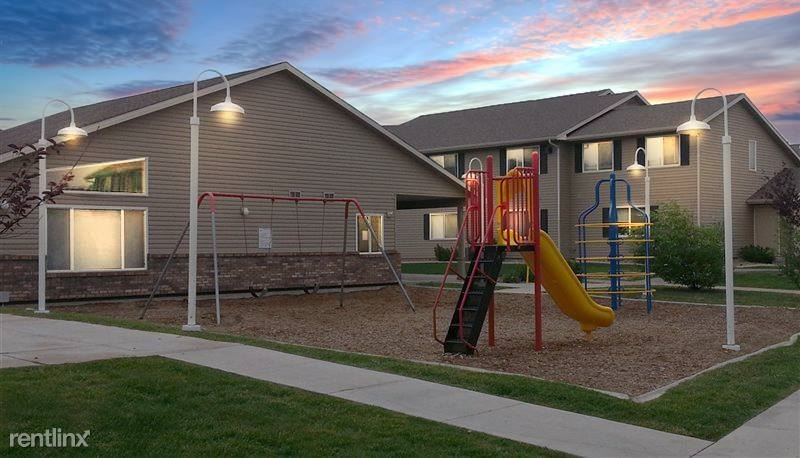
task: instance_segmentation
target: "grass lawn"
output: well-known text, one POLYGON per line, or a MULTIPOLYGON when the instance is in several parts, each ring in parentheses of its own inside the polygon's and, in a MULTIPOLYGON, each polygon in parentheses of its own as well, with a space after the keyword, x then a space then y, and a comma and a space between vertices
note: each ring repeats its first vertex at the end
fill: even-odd
MULTIPOLYGON (((643 404, 619 399, 594 391, 564 384, 511 375, 483 373, 447 367, 442 367, 383 357, 363 355, 299 346, 244 337, 209 332, 185 333, 176 328, 139 321, 129 321, 81 314, 53 311, 48 318, 65 319, 187 335, 216 340, 237 342, 349 365, 413 377, 528 402, 710 440, 716 440, 800 388, 800 342, 790 347, 779 348, 700 376, 675 388, 656 400, 643 404)), ((12 313, 33 316, 31 312, 17 309, 5 309, 12 313)))
MULTIPOLYGON (((725 290, 692 290, 687 288, 670 286, 655 286, 654 300, 659 301, 667 301, 688 302, 712 304, 725 304, 725 290)), ((741 291, 735 291, 734 296, 736 305, 755 305, 777 307, 797 308, 800 307, 800 295, 794 294, 763 292, 741 291)))
POLYGON ((30 450, 9 447, 7 439, 9 432, 38 432, 60 427, 64 433, 90 430, 88 450, 61 448, 36 448, 36 456, 77 455, 158 456, 266 456, 282 455, 303 456, 542 456, 552 457, 565 455, 548 450, 350 402, 158 357, 120 359, 80 364, 4 369, 0 381, 0 399, 4 408, 0 420, 0 456, 32 455, 30 450))
POLYGON ((739 272, 734 274, 734 282, 735 286, 774 289, 798 290, 800 288, 790 280, 778 271, 765 271, 761 272, 739 272))

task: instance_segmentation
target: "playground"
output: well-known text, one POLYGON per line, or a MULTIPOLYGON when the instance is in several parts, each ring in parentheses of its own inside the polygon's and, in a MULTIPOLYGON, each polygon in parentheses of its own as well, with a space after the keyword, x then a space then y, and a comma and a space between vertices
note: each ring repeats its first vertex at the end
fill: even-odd
MULTIPOLYGON (((410 311, 401 292, 395 287, 345 293, 344 307, 339 308, 339 295, 334 293, 265 296, 260 298, 224 299, 221 325, 216 325, 214 301, 209 299, 198 301, 198 322, 207 330, 338 350, 457 365, 532 376, 633 395, 638 395, 695 373, 718 363, 788 339, 790 335, 800 331, 800 309, 744 307, 737 309, 737 328, 742 346, 742 352, 732 354, 722 349, 718 342, 724 339, 724 314, 719 306, 692 306, 657 302, 652 313, 647 315, 644 303, 629 302, 618 310, 618 321, 612 326, 595 332, 592 342, 585 341, 577 323, 559 312, 546 294, 543 298, 544 348, 539 353, 532 350, 532 303, 529 295, 496 293, 496 347, 487 346, 485 332, 478 344, 478 356, 443 355, 441 346, 431 339, 431 305, 438 290, 431 288, 408 288, 417 308, 416 313, 410 311)), ((144 301, 59 307, 59 311, 84 313, 132 320, 138 318, 144 301)), ((147 321, 178 326, 186 321, 186 306, 183 300, 155 300, 146 316, 147 321)), ((444 300, 455 304, 459 291, 446 290, 444 300)), ((445 329, 450 316, 440 315, 439 327, 445 329)))

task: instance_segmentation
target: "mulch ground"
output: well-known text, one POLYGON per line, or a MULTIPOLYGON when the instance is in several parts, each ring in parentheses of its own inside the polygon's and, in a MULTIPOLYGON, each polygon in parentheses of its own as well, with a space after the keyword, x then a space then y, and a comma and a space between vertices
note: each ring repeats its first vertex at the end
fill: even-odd
MULTIPOLYGON (((724 307, 656 303, 652 314, 647 315, 643 303, 629 302, 618 311, 616 323, 612 327, 595 331, 591 341, 585 341, 577 323, 562 315, 545 294, 543 310, 545 350, 536 353, 532 348, 533 308, 532 296, 496 293, 497 346, 488 348, 485 329, 477 356, 470 357, 443 355, 441 346, 432 338, 431 311, 436 289, 411 287, 410 292, 417 307, 417 313, 410 312, 396 286, 377 290, 346 293, 344 308, 338 308, 338 294, 280 295, 251 299, 224 299, 222 305, 222 325, 216 326, 213 299, 198 302, 198 320, 206 329, 279 341, 417 360, 448 363, 532 376, 634 395, 644 393, 728 359, 786 340, 800 329, 800 309, 770 308, 737 308, 737 338, 743 350, 737 354, 721 349, 725 334, 724 307)), ((146 320, 175 326, 186 322, 185 300, 158 300, 152 305, 146 320)), ((64 311, 74 311, 123 318, 137 318, 143 302, 124 302, 63 307, 64 311)), ((445 331, 457 297, 457 291, 447 291, 438 314, 440 334, 445 331)))

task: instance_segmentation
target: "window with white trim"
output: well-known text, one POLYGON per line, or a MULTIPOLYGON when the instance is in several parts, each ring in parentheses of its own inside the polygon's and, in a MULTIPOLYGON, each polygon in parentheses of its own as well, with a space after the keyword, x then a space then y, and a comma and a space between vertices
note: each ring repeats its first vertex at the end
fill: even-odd
POLYGON ((506 170, 510 171, 516 167, 531 167, 531 155, 533 151, 540 151, 538 146, 533 147, 515 148, 510 148, 506 150, 506 170))
POLYGON ((679 137, 676 135, 669 136, 647 137, 645 145, 648 163, 648 167, 656 167, 680 165, 680 150, 679 137))
POLYGON ((461 172, 459 169, 458 153, 450 153, 446 154, 433 155, 429 157, 440 166, 456 177, 460 177, 461 172))
POLYGON ((748 145, 748 152, 749 162, 748 167, 750 171, 757 171, 757 140, 749 140, 748 145))
POLYGON ((47 180, 57 182, 67 173, 71 173, 73 177, 67 184, 66 191, 78 192, 136 194, 147 194, 147 158, 137 158, 135 159, 79 165, 72 167, 62 167, 47 169, 47 180))
POLYGON ((380 253, 384 238, 384 232, 383 215, 365 215, 372 227, 375 237, 371 235, 365 219, 360 214, 357 219, 357 248, 359 253, 380 253))
MULTIPOLYGON (((635 224, 644 223, 646 219, 645 215, 636 210, 631 207, 617 207, 617 223, 635 224)), ((632 231, 640 230, 645 226, 627 227, 623 226, 618 228, 618 233, 620 238, 625 238, 630 236, 632 231)), ((603 223, 608 223, 610 220, 609 215, 610 209, 606 207, 602 209, 602 219, 603 223)), ((651 216, 656 213, 659 207, 657 206, 651 206, 650 209, 651 216)), ((603 228, 603 237, 607 239, 609 228, 603 228)), ((644 206, 640 206, 639 208, 644 211, 644 206)))
POLYGON ((452 240, 456 238, 458 234, 458 221, 456 212, 449 212, 445 213, 432 213, 429 215, 430 219, 430 227, 429 240, 452 240))
POLYGON ((613 141, 605 141, 603 142, 583 143, 583 172, 607 171, 611 171, 613 166, 613 141))
POLYGON ((122 209, 70 207, 51 207, 47 209, 48 214, 47 231, 47 268, 51 271, 86 271, 146 269, 146 209, 122 209))

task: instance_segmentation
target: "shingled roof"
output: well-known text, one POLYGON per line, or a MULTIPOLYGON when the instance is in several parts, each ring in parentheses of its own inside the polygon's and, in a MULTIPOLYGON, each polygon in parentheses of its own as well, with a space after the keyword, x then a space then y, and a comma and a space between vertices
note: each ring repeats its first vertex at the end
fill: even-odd
POLYGON ((505 145, 542 141, 556 137, 635 97, 641 103, 647 103, 636 91, 617 94, 608 89, 597 91, 475 108, 420 116, 402 124, 386 127, 419 150, 427 153, 431 152, 505 145))
POLYGON ((767 182, 746 200, 746 203, 753 205, 771 204, 774 198, 775 188, 780 179, 789 174, 800 190, 800 168, 785 168, 774 177, 767 182))
MULTIPOLYGON (((664 131, 674 131, 678 125, 688 120, 691 107, 691 100, 685 100, 676 102, 639 106, 630 105, 620 107, 607 113, 588 124, 570 133, 566 138, 570 139, 579 139, 664 131)), ((697 118, 703 120, 722 108, 722 102, 720 97, 697 99, 695 110, 697 118)), ((743 94, 732 94, 726 97, 731 105, 742 98, 743 94)))
MULTIPOLYGON (((181 85, 114 99, 74 108, 76 125, 82 127, 90 125, 171 99, 192 92, 193 88, 192 83, 181 85)), ((28 143, 34 143, 39 139, 41 126, 41 118, 0 131, 0 152, 10 151, 9 144, 21 146, 28 143)), ((46 117, 45 122, 46 129, 45 134, 46 138, 54 137, 59 129, 69 124, 70 118, 68 111, 63 111, 46 117)), ((281 64, 272 65, 232 74, 225 76, 231 80, 281 64)), ((221 78, 217 77, 200 81, 197 88, 202 89, 222 82, 221 78)))

